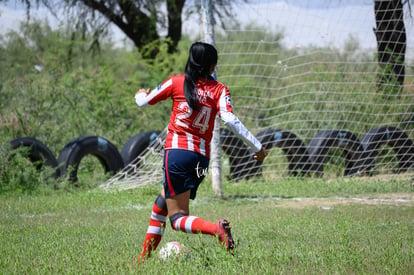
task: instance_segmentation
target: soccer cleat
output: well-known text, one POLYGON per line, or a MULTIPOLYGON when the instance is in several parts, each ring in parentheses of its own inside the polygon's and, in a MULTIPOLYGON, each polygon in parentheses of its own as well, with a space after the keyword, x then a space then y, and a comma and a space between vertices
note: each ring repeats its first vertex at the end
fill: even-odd
POLYGON ((226 245, 228 251, 230 251, 234 249, 235 247, 235 243, 232 236, 230 222, 224 219, 222 219, 218 221, 218 238, 219 242, 226 245))

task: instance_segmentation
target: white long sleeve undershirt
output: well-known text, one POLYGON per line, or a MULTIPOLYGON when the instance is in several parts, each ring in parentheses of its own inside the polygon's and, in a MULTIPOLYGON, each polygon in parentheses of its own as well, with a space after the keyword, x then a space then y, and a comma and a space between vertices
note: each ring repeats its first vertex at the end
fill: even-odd
POLYGON ((254 152, 257 152, 261 150, 262 146, 260 142, 244 125, 238 118, 239 117, 235 116, 232 112, 223 111, 222 109, 220 116, 224 123, 235 135, 241 139, 248 145, 252 148, 254 152))

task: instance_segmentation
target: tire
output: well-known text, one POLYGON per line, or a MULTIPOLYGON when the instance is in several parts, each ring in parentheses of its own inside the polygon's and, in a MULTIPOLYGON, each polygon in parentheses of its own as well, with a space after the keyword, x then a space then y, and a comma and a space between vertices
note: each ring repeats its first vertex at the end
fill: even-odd
POLYGON ((381 126, 383 127, 374 128, 369 131, 365 134, 361 140, 361 143, 366 153, 366 158, 365 163, 367 172, 371 172, 375 167, 375 158, 377 157, 380 146, 385 145, 391 147, 399 161, 399 167, 398 172, 402 172, 406 171, 411 168, 414 168, 414 143, 408 136, 405 132, 398 128, 390 126, 381 126))
POLYGON ((77 175, 80 162, 86 155, 92 155, 99 159, 106 173, 114 174, 123 168, 124 164, 121 156, 118 150, 111 142, 104 138, 99 136, 84 136, 72 140, 61 151, 58 159, 60 174, 65 175, 70 169, 69 178, 70 181, 75 182, 78 180, 77 175))
POLYGON ((288 131, 277 129, 268 129, 258 133, 257 137, 261 142, 267 151, 275 147, 281 148, 287 158, 289 163, 288 168, 289 169, 288 174, 294 176, 302 176, 306 174, 309 170, 310 166, 308 153, 307 148, 303 141, 297 136, 293 133, 288 131))
POLYGON ((344 176, 350 176, 358 174, 364 169, 363 160, 364 150, 358 138, 351 132, 343 130, 332 130, 325 130, 318 133, 311 141, 308 147, 308 151, 311 164, 310 171, 316 174, 315 175, 320 177, 323 176, 324 164, 329 151, 334 148, 342 150, 346 162, 344 176))
POLYGON ((242 140, 237 137, 230 131, 226 129, 222 128, 220 131, 220 135, 221 147, 224 153, 229 157, 230 169, 230 180, 238 181, 243 179, 247 180, 254 177, 262 177, 262 164, 263 162, 255 160, 253 156, 252 151, 246 146, 242 140))
POLYGON ((16 138, 10 141, 12 151, 21 147, 25 147, 29 148, 28 151, 28 157, 32 163, 38 163, 37 169, 42 168, 43 164, 52 168, 56 168, 55 172, 51 175, 55 179, 59 177, 59 170, 57 169, 58 163, 57 159, 51 151, 45 144, 38 140, 34 138, 30 137, 24 137, 20 138, 16 138))
POLYGON ((139 159, 137 159, 145 150, 148 146, 154 142, 159 135, 161 131, 152 130, 154 131, 149 131, 138 134, 132 137, 126 142, 121 151, 121 155, 125 166, 131 164, 138 165, 139 159))

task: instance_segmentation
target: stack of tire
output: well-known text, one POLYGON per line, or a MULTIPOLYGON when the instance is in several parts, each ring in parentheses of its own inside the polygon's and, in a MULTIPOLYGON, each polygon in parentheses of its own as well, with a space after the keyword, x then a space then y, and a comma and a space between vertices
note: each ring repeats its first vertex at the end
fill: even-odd
MULTIPOLYGON (((365 175, 370 175, 375 167, 375 161, 381 146, 385 145, 391 148, 399 161, 398 168, 398 174, 414 168, 414 143, 403 130, 390 126, 381 126, 383 127, 374 128, 367 132, 360 140, 352 133, 346 130, 330 129, 320 131, 317 135, 312 138, 308 146, 296 135, 289 131, 278 129, 267 129, 257 134, 258 139, 260 140, 267 151, 275 147, 281 148, 288 161, 288 174, 291 176, 298 176, 313 175, 321 178, 324 174, 324 168, 330 151, 336 149, 341 150, 345 160, 345 165, 344 176, 365 175)), ((221 136, 222 147, 229 158, 231 178, 235 181, 255 177, 261 177, 262 173, 261 162, 254 162, 253 155, 240 140, 226 130, 221 130, 221 136)))
POLYGON ((121 152, 119 152, 116 146, 106 138, 99 136, 84 136, 76 138, 67 143, 60 152, 57 159, 50 149, 44 143, 37 139, 32 137, 23 137, 13 139, 10 143, 12 151, 25 146, 28 150, 28 157, 31 162, 39 164, 37 168, 41 169, 43 164, 54 169, 53 178, 58 178, 65 175, 71 182, 78 182, 78 173, 79 165, 85 156, 92 156, 98 159, 104 170, 104 172, 112 175, 119 171, 138 157, 156 138, 160 132, 158 131, 149 131, 138 134, 130 138, 125 144, 121 152))

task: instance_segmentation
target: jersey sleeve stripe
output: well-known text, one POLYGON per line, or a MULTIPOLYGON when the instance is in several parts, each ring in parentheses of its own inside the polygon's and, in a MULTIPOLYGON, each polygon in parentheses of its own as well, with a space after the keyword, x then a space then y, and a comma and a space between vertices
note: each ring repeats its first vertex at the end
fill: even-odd
POLYGON ((223 111, 227 111, 226 101, 225 98, 226 94, 226 90, 227 89, 223 88, 221 94, 220 93, 219 104, 219 112, 221 113, 223 111))
POLYGON ((150 104, 154 103, 152 102, 151 101, 159 95, 167 88, 172 85, 172 79, 170 78, 161 85, 159 85, 156 89, 152 90, 150 94, 146 97, 147 102, 150 104))

